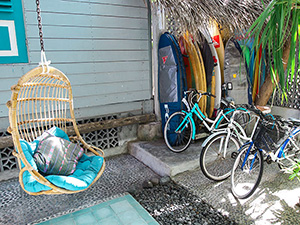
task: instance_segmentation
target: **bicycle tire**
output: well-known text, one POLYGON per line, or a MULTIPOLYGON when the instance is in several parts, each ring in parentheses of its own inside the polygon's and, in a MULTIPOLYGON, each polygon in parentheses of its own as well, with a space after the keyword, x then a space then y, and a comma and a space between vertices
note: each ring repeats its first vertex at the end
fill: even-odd
POLYGON ((185 120, 186 114, 182 112, 177 112, 173 114, 172 114, 167 121, 164 128, 164 139, 166 144, 171 151, 178 153, 183 151, 187 149, 191 142, 193 130, 192 123, 190 118, 186 118, 186 121, 184 125, 184 129, 181 125, 181 128, 176 133, 176 130, 180 124, 185 120))
POLYGON ((228 134, 226 133, 222 133, 217 135, 210 140, 202 149, 200 155, 200 167, 204 175, 208 178, 215 181, 221 181, 226 179, 230 176, 234 161, 235 157, 238 153, 240 146, 238 139, 234 135, 230 135, 227 146, 226 151, 225 158, 224 155, 225 141, 228 134), (223 149, 222 144, 224 147, 223 149))
POLYGON ((283 150, 283 153, 280 158, 279 157, 277 162, 280 169, 291 169, 296 163, 296 162, 300 160, 300 151, 295 148, 294 145, 300 147, 300 131, 298 131, 298 132, 290 137, 291 138, 283 150))
POLYGON ((246 144, 241 148, 240 152, 235 160, 231 175, 231 185, 232 185, 231 189, 234 196, 240 199, 244 199, 250 197, 254 193, 258 186, 261 180, 263 172, 263 157, 262 152, 252 145, 248 156, 245 161, 245 157, 247 156, 248 150, 252 144, 246 144), (244 166, 242 166, 243 164, 244 162, 244 166))

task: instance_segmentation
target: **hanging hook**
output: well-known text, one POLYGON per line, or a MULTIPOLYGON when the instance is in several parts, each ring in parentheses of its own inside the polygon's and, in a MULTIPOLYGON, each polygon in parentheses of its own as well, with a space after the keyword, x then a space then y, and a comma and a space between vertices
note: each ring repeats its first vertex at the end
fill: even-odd
POLYGON ((49 73, 49 66, 51 62, 52 61, 47 61, 44 48, 43 34, 42 29, 41 14, 40 5, 40 1, 38 0, 36 0, 36 4, 37 8, 36 10, 37 14, 38 26, 40 39, 41 55, 41 62, 39 64, 43 69, 42 73, 49 73))
POLYGON ((50 68, 49 67, 49 66, 51 63, 50 59, 48 62, 46 58, 45 51, 42 50, 41 53, 41 62, 39 63, 40 67, 41 65, 43 69, 42 73, 44 74, 45 73, 49 73, 50 68))

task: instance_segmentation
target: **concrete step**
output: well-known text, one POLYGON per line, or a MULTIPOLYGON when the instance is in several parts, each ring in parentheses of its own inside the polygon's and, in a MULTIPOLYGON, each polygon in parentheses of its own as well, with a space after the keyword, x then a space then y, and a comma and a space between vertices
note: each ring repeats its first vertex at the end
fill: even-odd
POLYGON ((136 142, 132 142, 128 144, 128 149, 130 154, 149 167, 158 174, 162 176, 170 176, 172 177, 183 172, 199 168, 199 160, 201 145, 205 138, 193 142, 186 150, 180 153, 175 153, 168 149, 163 139, 161 139, 154 141, 144 142, 146 141, 136 142))

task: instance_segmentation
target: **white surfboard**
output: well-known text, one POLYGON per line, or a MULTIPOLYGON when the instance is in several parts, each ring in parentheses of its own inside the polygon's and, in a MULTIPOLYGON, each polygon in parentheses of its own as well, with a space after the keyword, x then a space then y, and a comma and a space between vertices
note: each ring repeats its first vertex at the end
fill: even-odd
POLYGON ((219 108, 220 107, 221 97, 222 90, 221 89, 221 73, 219 59, 217 52, 214 46, 213 41, 210 35, 206 32, 202 32, 202 33, 205 37, 209 45, 211 51, 214 58, 214 62, 215 64, 214 68, 215 72, 215 81, 216 79, 215 88, 216 88, 215 91, 216 98, 215 99, 215 108, 219 108))

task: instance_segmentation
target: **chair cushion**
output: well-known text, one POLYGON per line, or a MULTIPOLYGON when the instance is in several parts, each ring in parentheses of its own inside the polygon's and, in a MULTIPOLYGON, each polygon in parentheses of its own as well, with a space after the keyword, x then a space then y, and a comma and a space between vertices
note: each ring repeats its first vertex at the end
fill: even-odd
POLYGON ((33 156, 39 170, 42 174, 47 175, 71 175, 75 171, 78 161, 81 157, 84 150, 80 146, 62 138, 54 136, 49 132, 45 132, 40 140, 39 144, 33 156))
MULTIPOLYGON (((84 153, 78 162, 75 172, 71 175, 67 176, 59 175, 49 175, 44 177, 55 185, 62 188, 73 191, 78 191, 83 190, 89 187, 94 180, 98 174, 102 167, 104 162, 104 158, 99 156, 88 156, 84 153)), ((32 175, 26 170, 23 174, 23 182, 25 190, 29 192, 38 193, 36 192, 51 190, 51 188, 36 181, 32 175)), ((27 160, 35 170, 37 170, 37 166, 33 158, 33 155, 42 137, 37 138, 37 139, 30 143, 24 140, 20 140, 21 146, 24 154, 27 160)), ((55 126, 55 129, 51 130, 51 134, 54 134, 55 136, 69 140, 69 139, 65 132, 55 126)), ((21 162, 22 169, 25 165, 21 162)))

